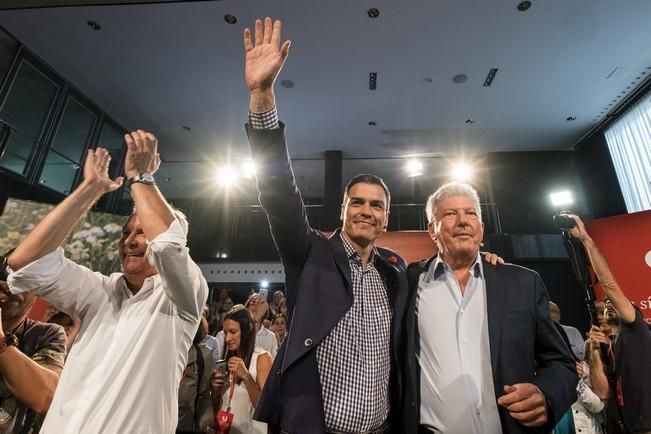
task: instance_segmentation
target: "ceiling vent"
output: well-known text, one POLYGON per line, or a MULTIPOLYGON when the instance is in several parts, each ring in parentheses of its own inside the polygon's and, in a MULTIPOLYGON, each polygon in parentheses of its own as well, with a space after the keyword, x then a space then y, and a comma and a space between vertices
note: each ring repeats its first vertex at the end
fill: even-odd
POLYGON ((373 72, 369 73, 369 90, 376 90, 377 86, 377 72, 373 72))
POLYGON ((498 68, 491 68, 489 71, 483 84, 483 87, 490 87, 498 71, 498 68))

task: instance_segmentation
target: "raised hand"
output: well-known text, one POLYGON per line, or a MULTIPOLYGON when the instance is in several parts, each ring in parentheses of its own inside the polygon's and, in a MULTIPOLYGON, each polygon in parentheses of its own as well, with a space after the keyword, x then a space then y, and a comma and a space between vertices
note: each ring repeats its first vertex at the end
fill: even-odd
POLYGON ((575 220, 576 226, 568 231, 572 237, 576 238, 582 242, 588 240, 590 237, 586 230, 583 222, 578 216, 573 214, 568 215, 575 220))
POLYGON ((244 28, 245 68, 245 79, 250 93, 263 92, 271 90, 275 80, 279 73, 287 57, 289 48, 291 43, 288 39, 280 46, 282 24, 280 20, 273 21, 268 16, 263 22, 259 18, 255 23, 255 39, 253 43, 251 36, 251 32, 249 28, 244 28))
POLYGON ((127 145, 127 152, 125 160, 125 174, 128 179, 140 174, 145 173, 154 174, 158 169, 160 165, 160 156, 157 151, 158 142, 155 136, 151 133, 141 130, 137 130, 133 132, 125 134, 124 138, 127 145))
POLYGON ((102 193, 111 192, 116 190, 121 187, 124 179, 123 177, 118 177, 113 181, 108 174, 111 157, 105 148, 99 147, 95 149, 89 149, 87 155, 84 165, 84 180, 97 186, 102 193))

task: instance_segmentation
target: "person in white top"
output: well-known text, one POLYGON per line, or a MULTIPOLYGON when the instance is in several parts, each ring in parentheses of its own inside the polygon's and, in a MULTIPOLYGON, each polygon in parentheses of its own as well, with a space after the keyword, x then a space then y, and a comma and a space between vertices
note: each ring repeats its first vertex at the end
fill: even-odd
POLYGON ((242 305, 236 305, 224 318, 225 348, 225 357, 228 361, 228 372, 214 371, 211 386, 215 408, 228 409, 234 414, 230 434, 267 434, 267 424, 252 420, 253 413, 271 368, 272 358, 268 352, 256 347, 256 326, 252 313, 242 305), (231 391, 231 384, 233 388, 232 399, 230 399, 231 391))
POLYGON ((173 433, 177 424, 177 393, 188 352, 199 323, 202 309, 207 298, 208 286, 198 267, 191 259, 186 246, 187 222, 181 213, 172 210, 156 186, 152 175, 160 165, 156 139, 152 134, 139 130, 125 135, 127 150, 124 166, 136 209, 125 225, 118 248, 123 272, 105 276, 66 259, 60 246, 80 217, 92 207, 103 194, 116 190, 121 186, 123 178, 110 179, 108 172, 110 157, 106 148, 89 149, 83 171, 84 179, 77 189, 43 219, 8 258, 10 291, 17 293, 31 290, 71 317, 81 317, 82 327, 69 355, 41 433, 131 433, 148 434, 173 433))
POLYGON ((267 316, 269 309, 268 303, 265 297, 259 294, 252 294, 246 301, 245 306, 251 313, 256 324, 256 347, 257 347, 270 353, 273 359, 276 355, 278 350, 278 342, 274 333, 263 325, 263 321, 267 316))

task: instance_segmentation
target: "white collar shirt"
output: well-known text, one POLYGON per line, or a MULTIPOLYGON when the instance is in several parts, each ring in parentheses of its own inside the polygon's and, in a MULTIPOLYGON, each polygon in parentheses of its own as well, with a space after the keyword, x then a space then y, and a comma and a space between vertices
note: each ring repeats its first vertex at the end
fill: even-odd
POLYGON ((420 350, 418 357, 420 368, 420 394, 421 398, 420 423, 439 433, 474 433, 493 434, 502 433, 493 384, 486 304, 486 289, 480 255, 469 270, 470 276, 463 295, 454 272, 439 256, 434 260, 427 271, 419 277, 417 310, 420 350))
POLYGON ((41 431, 46 434, 75 433, 157 434, 174 432, 177 424, 179 383, 208 293, 208 286, 198 267, 191 259, 185 246, 186 236, 179 223, 175 220, 167 230, 149 243, 146 254, 149 262, 155 265, 159 273, 146 279, 141 289, 134 295, 128 288, 121 272, 107 276, 96 273, 65 258, 61 248, 10 274, 8 281, 11 291, 15 293, 32 290, 68 315, 81 318, 81 329, 69 354, 54 397, 41 431))

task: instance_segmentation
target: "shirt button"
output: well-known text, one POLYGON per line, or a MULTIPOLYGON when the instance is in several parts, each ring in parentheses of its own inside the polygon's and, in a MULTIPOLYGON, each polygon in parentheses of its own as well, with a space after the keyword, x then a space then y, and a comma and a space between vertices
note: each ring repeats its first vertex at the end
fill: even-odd
POLYGON ((306 340, 305 338, 304 344, 307 348, 308 347, 312 346, 313 342, 312 339, 308 338, 306 340))

